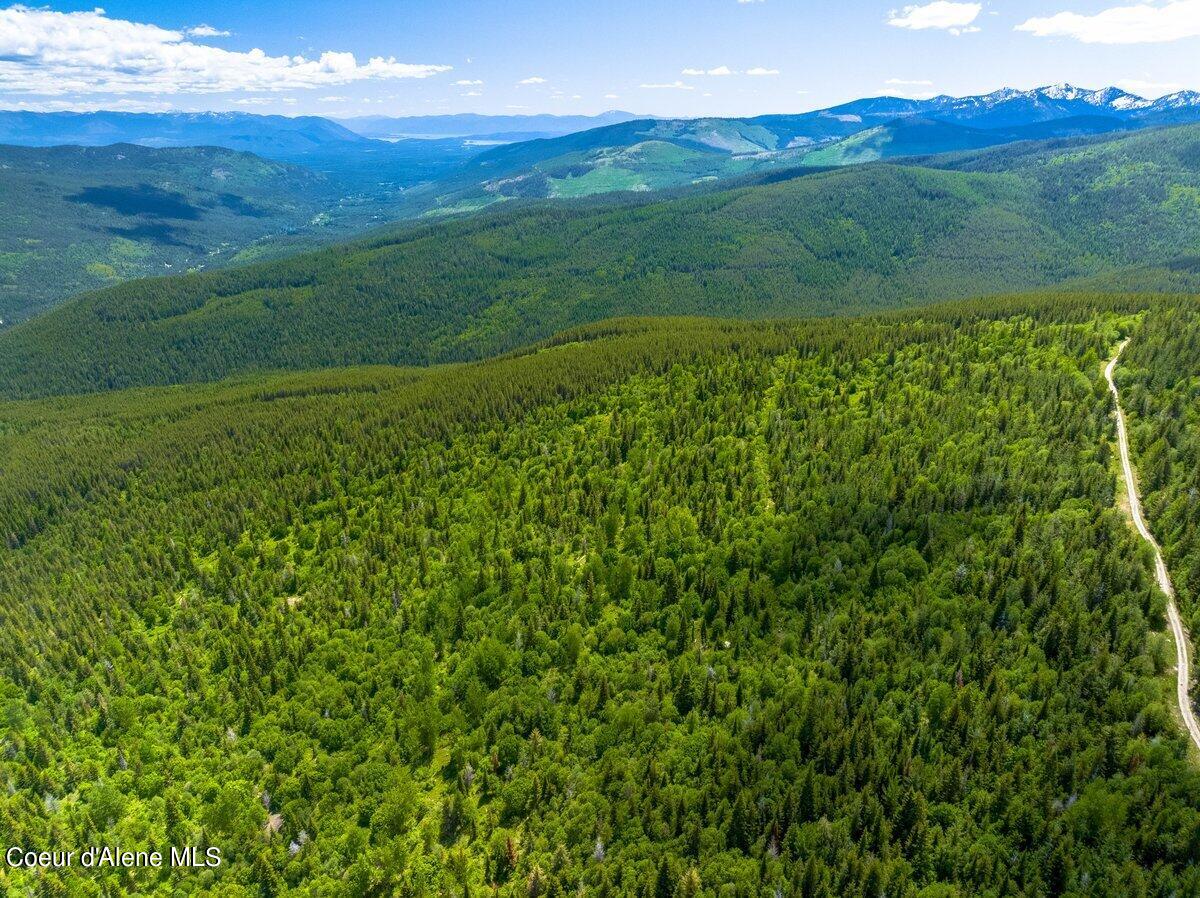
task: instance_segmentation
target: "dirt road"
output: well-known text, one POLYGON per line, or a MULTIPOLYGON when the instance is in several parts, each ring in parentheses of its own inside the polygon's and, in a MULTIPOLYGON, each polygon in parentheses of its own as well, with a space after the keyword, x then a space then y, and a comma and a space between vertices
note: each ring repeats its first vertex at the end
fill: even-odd
POLYGON ((1129 341, 1125 339, 1105 368, 1105 375, 1115 401, 1119 449, 1131 518, 1138 532, 1154 549, 1157 584, 1167 596, 1167 614, 1176 650, 1176 688, 1179 710, 1193 743, 1200 749, 1200 725, 1192 708, 1188 690, 1190 677, 1186 635, 1176 606, 1174 590, 1159 546, 1146 525, 1130 459, 1125 417, 1120 404, 1120 396, 1112 376, 1119 358, 1129 341))

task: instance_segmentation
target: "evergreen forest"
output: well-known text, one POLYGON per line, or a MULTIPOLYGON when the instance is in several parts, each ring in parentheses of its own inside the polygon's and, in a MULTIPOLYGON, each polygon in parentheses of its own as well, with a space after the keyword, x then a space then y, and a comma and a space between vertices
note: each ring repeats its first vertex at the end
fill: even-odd
POLYGON ((1111 400, 1101 370, 1123 338, 1131 341, 1118 371, 1149 517, 1166 550, 1192 630, 1200 621, 1199 344, 1194 299, 1081 290, 966 301, 855 318, 742 321, 696 318, 618 318, 571 328, 495 359, 430 367, 336 367, 0 403, 0 715, 0 843, 28 847, 219 848, 221 866, 205 869, 0 870, 6 894, 40 896, 629 896, 633 898, 1167 896, 1200 895, 1200 768, 1175 715, 1172 646, 1147 552, 1122 512, 1111 400))

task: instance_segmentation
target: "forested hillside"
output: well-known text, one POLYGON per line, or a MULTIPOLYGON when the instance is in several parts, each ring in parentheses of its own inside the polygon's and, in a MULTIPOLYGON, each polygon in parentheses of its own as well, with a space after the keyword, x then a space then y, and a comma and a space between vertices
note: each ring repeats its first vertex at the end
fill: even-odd
POLYGON ((1163 261, 1200 255, 1200 125, 1137 133, 1116 138, 1070 143, 1048 150, 1045 145, 1026 144, 997 148, 965 156, 926 161, 964 172, 1013 175, 1037 186, 1040 205, 1055 232, 1072 235, 1091 251, 1104 258, 1130 265, 1156 258, 1163 261))
POLYGON ((745 317, 854 312, 1033 287, 1105 275, 1138 265, 1140 287, 1176 286, 1168 267, 1194 257, 1200 237, 1200 126, 1089 144, 1042 145, 1036 150, 986 152, 937 163, 959 169, 870 165, 642 204, 539 205, 437 225, 408 227, 344 246, 241 269, 132 283, 85 296, 0 336, 0 392, 15 396, 211 379, 238 372, 362 363, 425 363, 474 358, 509 350, 563 328, 620 314, 704 314, 745 317))
POLYGON ((127 145, 37 148, 0 146, 0 309, 0 322, 25 319, 74 293, 136 278, 222 263, 258 239, 300 229, 335 203, 339 192, 328 180, 306 169, 269 161, 249 154, 210 147, 158 149, 127 145))
POLYGON ((0 841, 24 845, 219 846, 225 862, 214 871, 95 871, 72 876, 0 872, 8 892, 80 895, 462 895, 755 896, 1182 895, 1200 893, 1200 780, 1169 714, 1162 609, 1140 547, 1114 506, 1113 432, 1100 364, 1124 333, 1146 341, 1166 306, 1140 297, 1053 296, 954 306, 878 319, 769 323, 625 320, 579 329, 506 359, 431 370, 349 369, 0 405, 1 661, 6 748, 0 760, 0 841))

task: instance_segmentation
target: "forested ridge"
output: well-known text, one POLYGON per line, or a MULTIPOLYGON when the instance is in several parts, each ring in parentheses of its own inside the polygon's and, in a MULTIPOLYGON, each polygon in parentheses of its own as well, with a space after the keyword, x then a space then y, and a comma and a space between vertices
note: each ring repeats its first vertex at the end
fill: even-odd
POLYGON ((1152 364, 1134 349, 1170 340, 1171 298, 1052 295, 968 303, 866 319, 749 323, 634 318, 585 327, 495 361, 430 369, 348 369, 0 404, 0 651, 5 742, 0 759, 0 842, 34 846, 214 844, 226 859, 216 871, 0 872, 10 894, 831 896, 1182 895, 1200 893, 1200 777, 1171 718, 1162 609, 1140 545, 1117 510, 1111 407, 1100 368, 1120 338, 1132 334, 1129 379, 1152 364))
POLYGON ((86 295, 0 335, 0 396, 19 397, 214 379, 238 373, 370 363, 419 364, 474 359, 508 351, 569 327, 618 315, 711 315, 746 318, 867 311, 1079 281, 1140 289, 1173 289, 1196 282, 1195 248, 1200 237, 1200 126, 1187 126, 1092 143, 1035 144, 906 166, 872 165, 679 196, 652 203, 524 206, 434 225, 408 226, 331 249, 232 270, 136 282, 86 295))

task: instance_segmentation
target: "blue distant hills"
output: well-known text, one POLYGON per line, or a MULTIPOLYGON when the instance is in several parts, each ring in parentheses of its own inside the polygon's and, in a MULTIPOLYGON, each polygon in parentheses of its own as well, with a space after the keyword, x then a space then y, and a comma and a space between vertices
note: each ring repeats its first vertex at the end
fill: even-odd
POLYGON ((648 133, 673 135, 697 145, 734 154, 802 148, 829 143, 905 119, 923 118, 984 131, 1006 131, 1020 138, 1024 127, 1043 125, 1037 136, 1050 136, 1060 129, 1047 123, 1069 121, 1060 130, 1093 132, 1185 123, 1200 119, 1200 92, 1182 91, 1151 101, 1114 87, 1091 91, 1065 84, 1027 90, 1004 89, 978 96, 917 99, 884 96, 863 99, 804 113, 744 117, 672 119, 614 110, 596 115, 489 115, 467 114, 397 117, 373 116, 336 121, 318 116, 295 117, 234 112, 170 113, 0 111, 0 144, 31 146, 137 144, 156 147, 212 145, 281 159, 333 150, 362 151, 377 140, 498 138, 511 143, 597 131, 572 147, 589 146, 611 138, 617 146, 625 139, 648 133))

